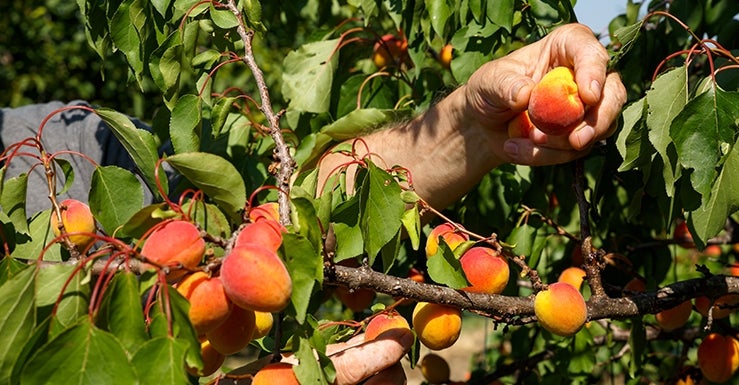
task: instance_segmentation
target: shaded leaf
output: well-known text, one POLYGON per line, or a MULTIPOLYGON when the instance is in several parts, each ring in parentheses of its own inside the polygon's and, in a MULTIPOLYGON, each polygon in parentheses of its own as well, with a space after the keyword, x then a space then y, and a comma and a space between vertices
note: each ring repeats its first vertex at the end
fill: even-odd
POLYGON ((188 383, 188 377, 186 371, 185 358, 188 346, 185 342, 171 337, 159 337, 147 341, 141 348, 137 350, 132 358, 132 365, 134 366, 142 384, 164 384, 176 385, 188 383))
POLYGON ((35 300, 35 276, 37 269, 28 267, 17 272, 0 286, 0 330, 4 331, 0 335, 0 383, 10 383, 10 378, 13 365, 21 353, 21 347, 25 345, 33 332, 36 323, 35 300))
POLYGON ((402 214, 405 210, 405 204, 400 197, 401 188, 395 179, 390 174, 369 162, 367 172, 359 191, 360 203, 360 220, 365 246, 371 265, 380 249, 393 239, 400 229, 402 214))
POLYGON ((441 237, 440 242, 436 254, 430 257, 427 262, 428 273, 432 280, 440 284, 446 285, 455 289, 461 289, 470 286, 465 274, 459 261, 453 252, 441 237))
POLYGON ((28 176, 25 172, 15 177, 2 181, 2 189, 0 192, 0 206, 11 221, 16 230, 24 234, 28 234, 29 229, 26 214, 26 210, 25 206, 28 180, 28 176))

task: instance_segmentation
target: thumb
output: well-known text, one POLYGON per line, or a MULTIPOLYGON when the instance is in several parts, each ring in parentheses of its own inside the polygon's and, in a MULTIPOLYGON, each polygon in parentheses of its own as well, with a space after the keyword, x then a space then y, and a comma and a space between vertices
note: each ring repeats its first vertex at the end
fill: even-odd
POLYGON ((526 109, 534 82, 530 77, 522 73, 507 63, 500 63, 505 59, 488 63, 472 75, 468 84, 467 98, 478 110, 484 119, 495 121, 508 120, 516 113, 526 109))

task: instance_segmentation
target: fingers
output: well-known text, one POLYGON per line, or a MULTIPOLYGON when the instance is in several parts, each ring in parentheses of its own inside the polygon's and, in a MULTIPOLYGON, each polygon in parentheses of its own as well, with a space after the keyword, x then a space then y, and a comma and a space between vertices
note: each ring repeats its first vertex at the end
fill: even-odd
POLYGON ((384 370, 373 376, 364 383, 364 385, 405 385, 407 382, 407 380, 404 369, 400 363, 397 363, 392 366, 384 370))
POLYGON ((617 73, 610 73, 606 79, 604 87, 603 97, 598 103, 587 111, 584 119, 584 123, 576 128, 568 137, 569 143, 574 150, 582 150, 588 148, 595 142, 606 138, 612 134, 616 127, 615 122, 620 114, 623 106, 626 100, 626 91, 617 73))
POLYGON ((410 349, 413 343, 413 333, 407 329, 392 329, 385 332, 375 340, 357 345, 352 345, 355 341, 348 343, 347 348, 339 351, 330 356, 336 370, 336 385, 353 385, 375 374, 396 364, 410 349))

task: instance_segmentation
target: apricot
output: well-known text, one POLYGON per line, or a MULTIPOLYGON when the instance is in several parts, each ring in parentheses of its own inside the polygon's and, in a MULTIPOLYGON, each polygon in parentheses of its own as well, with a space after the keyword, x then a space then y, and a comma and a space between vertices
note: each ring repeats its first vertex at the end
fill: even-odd
POLYGON ((285 232, 286 228, 280 223, 279 204, 276 202, 266 202, 255 207, 250 210, 248 216, 251 222, 265 221, 276 229, 279 233, 285 232))
POLYGON ((692 311, 692 303, 688 300, 672 308, 660 312, 655 315, 656 320, 663 330, 668 331, 676 330, 684 325, 688 320, 692 311))
POLYGON ((256 320, 254 311, 234 306, 228 318, 218 326, 205 334, 206 339, 209 341, 214 349, 222 354, 227 355, 234 354, 244 349, 253 338, 256 320))
POLYGON ((408 43, 407 38, 392 34, 386 34, 381 37, 380 40, 376 42, 373 48, 372 60, 376 67, 380 68, 397 66, 408 61, 408 43))
POLYGON ((710 381, 720 383, 728 381, 733 376, 739 365, 739 341, 730 336, 726 336, 716 333, 712 333, 705 337, 699 346, 697 352, 697 358, 699 367, 704 377, 710 381))
POLYGON ((646 291, 646 283, 643 279, 638 277, 634 277, 624 286, 623 291, 628 295, 633 295, 634 293, 638 293, 646 291))
POLYGON ((673 234, 673 238, 681 247, 690 249, 695 248, 695 244, 692 236, 686 222, 683 220, 679 220, 676 224, 673 234))
POLYGON ((272 313, 268 312, 255 311, 255 329, 253 334, 252 339, 258 339, 268 335, 271 330, 274 321, 272 313))
POLYGON ((451 62, 453 58, 453 47, 451 44, 447 44, 442 47, 439 53, 438 59, 440 63, 444 68, 449 69, 451 65, 451 62))
POLYGON ((433 228, 428 237, 426 242, 425 251, 427 258, 431 257, 437 253, 439 242, 439 237, 443 238, 445 242, 450 248, 452 250, 456 249, 461 244, 469 240, 469 236, 466 234, 459 231, 450 223, 443 223, 433 228))
POLYGON ((578 267, 573 266, 567 268, 561 272, 557 282, 564 282, 572 285, 575 289, 580 290, 583 282, 587 274, 583 269, 578 267))
POLYGON ((249 243, 234 247, 231 251, 223 260, 220 272, 220 277, 227 295, 236 306, 256 311, 273 312, 278 312, 282 310, 288 305, 292 291, 292 283, 291 278, 283 262, 275 252, 257 244, 249 243))
POLYGON ((461 332, 462 321, 460 309, 453 307, 440 304, 424 302, 419 302, 414 309, 412 317, 412 325, 421 343, 425 346, 432 350, 441 350, 452 346, 457 340, 461 332))
POLYGON ((534 305, 535 314, 541 326, 552 333, 558 335, 568 337, 577 333, 585 323, 587 319, 587 308, 583 297, 580 292, 571 285, 564 282, 557 282, 549 285, 547 289, 539 291, 535 296, 534 305))
POLYGON ((712 244, 707 246, 706 247, 702 252, 705 256, 709 257, 714 258, 720 258, 723 253, 722 247, 716 244, 712 244))
POLYGON ((516 115, 515 117, 508 122, 507 129, 508 134, 509 138, 530 138, 531 131, 535 128, 534 124, 531 122, 528 111, 524 110, 516 115))
POLYGON ((583 120, 585 109, 584 104, 580 98, 573 70, 562 66, 554 68, 544 75, 531 91, 528 109, 529 116, 532 123, 543 132, 550 135, 563 135, 569 133, 577 124, 583 120))
POLYGON ((232 309, 232 304, 226 294, 220 279, 216 277, 211 277, 206 273, 202 271, 198 271, 184 277, 177 287, 177 291, 189 301, 190 305, 188 315, 193 326, 197 334, 201 335, 214 329, 226 320, 230 314, 232 309))
POLYGON ((389 330, 398 329, 405 329, 410 330, 410 327, 406 319, 396 311, 390 309, 390 311, 379 313, 372 318, 368 323, 365 329, 365 341, 371 341, 376 339, 389 330))
POLYGON ((449 382, 450 372, 450 367, 447 361, 442 357, 433 353, 429 353, 423 357, 420 363, 420 368, 423 376, 429 384, 440 384, 449 382))
POLYGON ((376 298, 376 294, 373 290, 364 288, 352 289, 342 286, 336 287, 335 295, 345 306, 355 312, 360 312, 370 307, 376 298))
POLYGON ((225 360, 225 356, 213 348, 210 341, 206 340, 201 343, 201 356, 204 363, 203 369, 201 370, 189 367, 187 369, 188 373, 194 376, 203 377, 209 376, 217 371, 223 364, 225 360))
POLYGON ((739 305, 739 295, 735 294, 726 294, 715 299, 711 305, 711 299, 705 296, 696 297, 694 301, 696 309, 703 317, 707 317, 709 309, 712 307, 712 315, 714 319, 720 319, 728 317, 735 309, 736 306, 739 305))
POLYGON ((293 370, 293 364, 278 362, 266 365, 255 374, 252 380, 252 385, 274 385, 278 384, 283 385, 300 385, 300 384, 293 370))
POLYGON ((472 247, 465 252, 460 259, 461 266, 467 278, 472 285, 462 290, 471 292, 491 294, 500 294, 505 288, 508 282, 510 270, 507 261, 496 251, 490 248, 484 247, 472 247))
MULTIPOLYGON (((146 240, 141 250, 141 255, 145 257, 149 260, 163 266, 177 267, 181 264, 186 269, 193 269, 200 263, 205 251, 206 245, 197 227, 193 224, 187 221, 181 220, 174 220, 165 223, 152 232, 146 240)), ((168 278, 171 281, 176 280, 187 274, 187 270, 176 270, 170 272, 168 278)))
POLYGON ((276 222, 267 219, 263 219, 256 222, 246 224, 241 230, 234 241, 234 247, 238 247, 244 244, 250 243, 259 244, 276 253, 282 243, 282 235, 276 222))
MULTIPOLYGON (((89 246, 95 239, 94 234, 96 231, 95 219, 88 205, 78 200, 72 199, 66 199, 60 202, 61 219, 65 232, 69 234, 68 237, 70 242, 74 244, 79 250, 83 250, 89 246)), ((61 234, 61 230, 59 226, 59 219, 55 212, 52 212, 50 221, 53 234, 58 238, 61 234)))

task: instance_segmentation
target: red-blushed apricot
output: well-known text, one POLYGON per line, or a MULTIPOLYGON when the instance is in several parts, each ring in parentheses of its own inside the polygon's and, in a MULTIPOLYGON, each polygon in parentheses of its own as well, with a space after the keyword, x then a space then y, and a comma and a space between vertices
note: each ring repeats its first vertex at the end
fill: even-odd
POLYGON ((204 335, 215 350, 225 355, 229 355, 234 354, 244 349, 253 338, 255 327, 255 315, 254 311, 234 306, 228 318, 218 326, 204 335))
POLYGON ((530 119, 535 126, 544 133, 551 135, 563 135, 568 133, 579 123, 583 120, 585 109, 584 104, 580 98, 573 70, 562 66, 554 68, 544 75, 531 91, 528 109, 530 119))
POLYGON ((514 118, 509 121, 507 126, 508 138, 530 138, 531 132, 535 127, 529 118, 529 114, 527 110, 524 110, 516 115, 514 118))
POLYGON ((465 274, 472 286, 462 289, 469 292, 492 294, 500 294, 505 288, 508 282, 510 273, 508 264, 505 258, 501 257, 498 252, 490 248, 484 247, 472 247, 465 252, 460 259, 460 263, 465 274))
POLYGON ((687 224, 684 220, 679 220, 676 224, 673 234, 673 238, 681 247, 690 249, 695 248, 695 244, 693 240, 692 234, 691 234, 687 224))
POLYGON ((697 358, 700 369, 704 377, 710 381, 720 383, 728 381, 734 374, 739 366, 739 341, 730 336, 726 336, 716 333, 712 333, 705 337, 699 346, 697 352, 697 358))
POLYGON ((448 362, 442 357, 433 353, 429 353, 422 358, 419 365, 423 376, 429 384, 439 384, 448 383, 451 371, 448 362))
POLYGON ((242 245, 251 243, 260 245, 276 253, 282 243, 282 234, 279 229, 275 227, 273 221, 267 220, 260 220, 256 222, 246 224, 241 230, 234 241, 234 248, 238 247, 242 245))
POLYGON ((587 274, 583 269, 578 267, 573 266, 569 267, 562 271, 558 279, 558 282, 564 282, 572 285, 575 289, 580 290, 583 282, 587 274))
POLYGON ((389 330, 398 329, 406 329, 410 330, 410 327, 406 319, 396 311, 392 310, 376 314, 368 323, 365 329, 365 341, 371 341, 376 339, 389 330))
POLYGON ((272 313, 268 312, 255 311, 255 329, 253 334, 252 339, 258 339, 268 335, 271 330, 274 321, 272 313))
POLYGON ((336 297, 348 308, 355 312, 360 312, 369 308, 376 298, 376 294, 373 290, 364 288, 353 289, 343 286, 336 287, 335 293, 336 297))
POLYGON ((426 242, 425 251, 427 258, 436 254, 438 249, 439 241, 439 237, 443 238, 445 242, 450 248, 452 250, 456 249, 461 244, 469 240, 469 236, 466 234, 457 230, 451 223, 443 223, 433 228, 428 237, 426 242))
POLYGON ((193 326, 197 334, 201 335, 214 329, 226 320, 230 314, 232 309, 232 304, 226 294, 220 279, 216 277, 211 277, 206 273, 202 271, 198 271, 184 277, 177 287, 177 291, 189 301, 190 305, 188 315, 193 326))
POLYGON ((223 260, 220 272, 220 277, 227 295, 235 305, 256 311, 275 312, 281 311, 288 305, 292 291, 292 283, 291 278, 283 262, 275 252, 257 244, 248 243, 234 247, 231 251, 223 260))
MULTIPOLYGON (((165 223, 152 232, 146 240, 141 250, 141 255, 145 257, 149 260, 163 266, 167 266, 176 267, 181 264, 185 269, 194 269, 201 261, 205 251, 206 245, 197 227, 193 224, 187 221, 181 220, 174 220, 165 223)), ((178 279, 187 274, 187 270, 172 270, 168 276, 168 280, 173 281, 178 279)))
POLYGON ((278 362, 266 365, 255 374, 252 380, 252 385, 300 385, 300 384, 293 370, 293 364, 278 362))
POLYGON ((373 48, 372 60, 377 68, 391 67, 400 65, 408 62, 408 42, 406 38, 392 34, 387 34, 382 36, 378 42, 376 42, 373 48))
POLYGON ((459 337, 462 325, 461 310, 454 307, 433 303, 423 302, 419 302, 414 309, 412 317, 412 325, 421 343, 425 346, 432 350, 440 350, 445 349, 453 345, 459 337))
POLYGON ((217 371, 223 364, 225 360, 225 356, 213 348, 209 341, 207 340, 201 342, 201 356, 205 367, 201 370, 189 367, 187 369, 188 373, 194 376, 204 377, 209 376, 217 371))
POLYGON ((703 296, 696 297, 694 301, 696 309, 703 317, 707 317, 708 315, 709 308, 712 308, 712 315, 713 319, 720 319, 728 317, 733 312, 734 312, 739 304, 739 295, 735 294, 727 294, 722 296, 721 296, 714 300, 712 306, 710 298, 703 296))
POLYGON ((451 62, 453 58, 453 47, 451 44, 447 44, 442 47, 439 53, 439 57, 438 59, 440 63, 444 68, 449 69, 451 66, 451 62))
MULTIPOLYGON (((94 234, 96 231, 95 220, 88 205, 80 201, 73 199, 67 199, 60 202, 61 219, 65 232, 72 235, 68 236, 69 240, 80 250, 87 248, 95 239, 94 234)), ((61 231, 59 227, 59 219, 55 212, 52 211, 50 220, 53 233, 57 237, 61 236, 61 231)))
POLYGON ((739 263, 733 263, 728 267, 728 271, 730 275, 735 276, 739 276, 739 263))
POLYGON ((261 219, 269 219, 279 223, 280 218, 279 211, 279 206, 277 202, 266 202, 250 209, 248 215, 249 219, 253 222, 255 222, 261 219))
POLYGON ((572 336, 580 330, 587 320, 587 308, 583 297, 580 292, 571 285, 563 282, 557 282, 549 285, 547 289, 539 291, 535 296, 534 305, 535 313, 540 325, 545 329, 554 334, 567 337, 572 336))
POLYGON ((706 247, 703 251, 702 254, 710 258, 720 258, 723 253, 722 247, 716 244, 712 244, 707 246, 706 247))
POLYGON ((672 308, 663 311, 656 314, 655 317, 659 325, 666 331, 670 331, 675 330, 683 326, 688 320, 692 311, 692 303, 688 300, 672 308))

